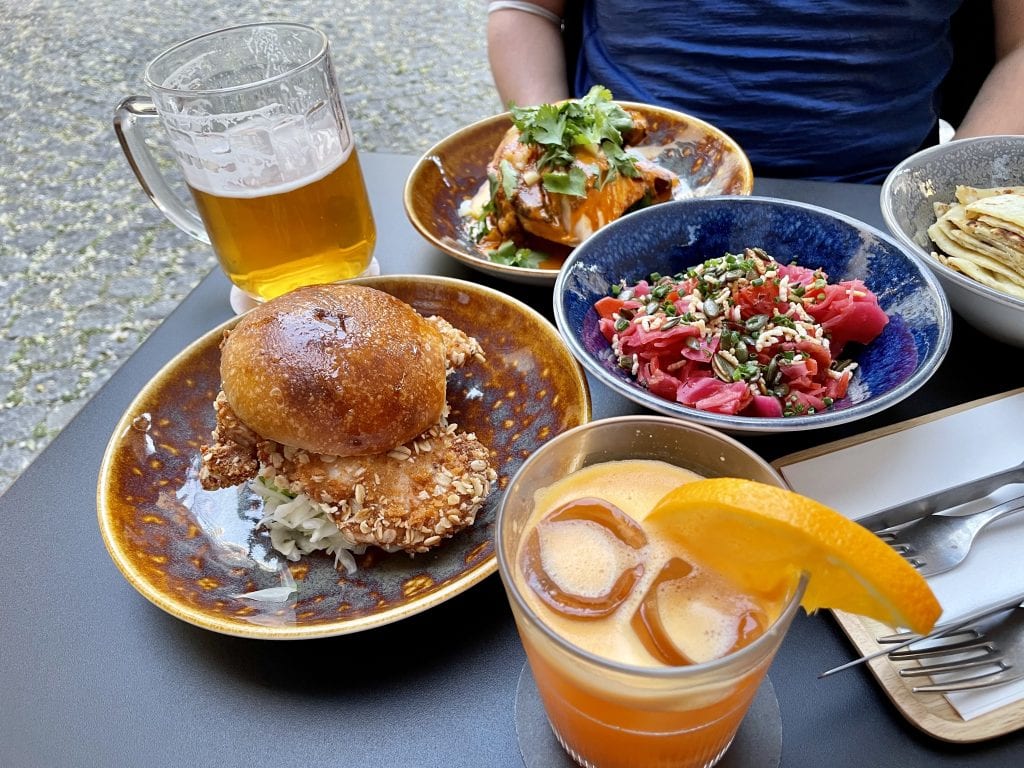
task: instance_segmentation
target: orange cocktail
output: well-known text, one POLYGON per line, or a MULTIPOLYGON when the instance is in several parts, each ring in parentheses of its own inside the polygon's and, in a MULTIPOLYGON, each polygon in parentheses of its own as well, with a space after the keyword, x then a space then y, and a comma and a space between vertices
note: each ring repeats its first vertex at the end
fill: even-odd
POLYGON ((499 518, 498 547, 500 568, 530 665, 556 737, 579 764, 609 768, 624 766, 709 766, 718 760, 731 743, 797 607, 804 586, 790 575, 773 583, 740 589, 727 574, 705 567, 663 528, 645 524, 645 515, 671 490, 702 475, 728 473, 778 485, 778 478, 769 466, 733 440, 710 430, 658 417, 639 417, 593 422, 549 442, 523 466, 507 491, 499 518))

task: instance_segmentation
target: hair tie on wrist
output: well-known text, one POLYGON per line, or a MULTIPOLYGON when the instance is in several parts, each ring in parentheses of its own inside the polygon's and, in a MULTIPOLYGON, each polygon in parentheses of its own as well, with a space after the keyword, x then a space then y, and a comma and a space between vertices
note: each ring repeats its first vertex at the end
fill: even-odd
POLYGON ((516 10, 534 15, 549 21, 561 27, 562 19, 550 10, 540 7, 528 2, 523 2, 519 0, 493 0, 489 3, 488 10, 488 14, 492 13, 499 10, 516 10))

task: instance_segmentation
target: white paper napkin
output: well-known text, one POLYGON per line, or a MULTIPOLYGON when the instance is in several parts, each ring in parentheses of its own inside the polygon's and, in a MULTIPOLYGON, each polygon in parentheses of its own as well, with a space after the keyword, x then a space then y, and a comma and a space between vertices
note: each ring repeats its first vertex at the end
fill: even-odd
MULTIPOLYGON (((1024 393, 1019 393, 897 432, 780 468, 781 473, 794 490, 822 502, 853 518, 1012 466, 1024 460, 1024 393)), ((942 621, 954 619, 977 607, 1008 598, 1024 590, 1024 512, 994 522, 981 533, 965 562, 951 571, 928 579, 943 608, 942 621)), ((990 689, 950 694, 946 697, 965 721, 1024 698, 1024 681, 990 689)), ((1014 484, 955 510, 959 513, 984 509, 1008 498, 1024 495, 1024 484, 1014 484)))

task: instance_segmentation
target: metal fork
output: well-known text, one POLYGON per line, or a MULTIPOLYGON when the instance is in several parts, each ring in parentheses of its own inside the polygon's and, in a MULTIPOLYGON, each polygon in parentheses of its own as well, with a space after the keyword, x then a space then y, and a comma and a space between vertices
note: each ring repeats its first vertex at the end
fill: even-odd
POLYGON ((932 514, 900 527, 877 532, 878 536, 889 544, 925 576, 933 576, 950 570, 960 564, 967 556, 975 539, 982 529, 996 520, 1024 509, 1024 497, 1016 497, 982 511, 963 515, 932 514))
MULTIPOLYGON (((914 693, 943 693, 992 687, 1024 679, 1024 607, 1016 607, 995 617, 990 621, 965 628, 919 647, 911 645, 890 652, 888 656, 893 662, 907 661, 934 662, 915 667, 901 668, 899 674, 906 678, 933 677, 933 683, 912 687, 914 693), (944 678, 935 681, 936 675, 944 678)), ((879 638, 879 643, 904 642, 905 633, 879 638)))
POLYGON ((952 620, 937 625, 928 633, 924 635, 915 634, 909 630, 877 638, 876 642, 881 646, 890 646, 861 656, 822 673, 818 677, 824 678, 873 660, 881 656, 924 642, 948 638, 962 633, 972 627, 982 625, 995 616, 1005 614, 1012 609, 1024 608, 1024 593, 1020 593, 995 602, 981 606, 952 620))

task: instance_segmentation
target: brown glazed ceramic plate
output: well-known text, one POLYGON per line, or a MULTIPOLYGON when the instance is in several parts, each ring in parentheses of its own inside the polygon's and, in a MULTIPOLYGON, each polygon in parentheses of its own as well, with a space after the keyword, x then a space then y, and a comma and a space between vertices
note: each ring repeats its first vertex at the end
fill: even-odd
POLYGON ((439 314, 482 342, 487 363, 471 363, 451 376, 447 385, 452 421, 475 433, 491 451, 500 481, 477 516, 476 524, 425 555, 388 554, 373 548, 356 558, 360 568, 351 578, 334 567, 333 557, 317 553, 290 564, 271 549, 268 534, 257 526, 263 501, 244 486, 211 492, 202 490, 197 479, 200 444, 207 442, 214 425, 213 399, 220 387, 218 342, 236 318, 204 335, 167 364, 139 394, 121 418, 107 446, 97 485, 99 529, 112 559, 130 583, 156 606, 185 621, 224 634, 255 638, 300 639, 346 634, 386 624, 430 608, 469 588, 497 570, 492 536, 500 494, 523 460, 548 439, 591 418, 591 403, 585 377, 550 322, 524 304, 495 290, 459 280, 430 276, 383 276, 353 281, 387 291, 412 305, 423 315, 439 314), (283 602, 258 601, 235 596, 292 582, 298 588, 283 602))
MULTIPOLYGON (((553 285, 558 269, 508 266, 488 261, 478 250, 466 232, 460 206, 475 194, 487 180, 486 169, 501 139, 512 125, 511 113, 505 112, 466 126, 436 144, 419 159, 407 179, 404 191, 404 205, 408 218, 416 230, 435 247, 474 269, 516 282, 538 285, 553 285)), ((748 158, 736 142, 716 127, 689 115, 664 108, 630 102, 617 102, 624 107, 638 111, 646 117, 649 128, 648 135, 638 147, 648 156, 678 174, 696 197, 733 194, 748 195, 753 189, 753 174, 748 158)))

